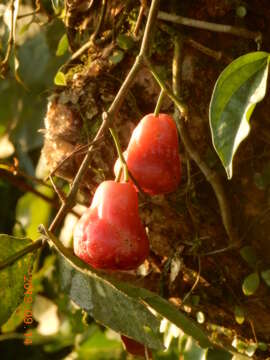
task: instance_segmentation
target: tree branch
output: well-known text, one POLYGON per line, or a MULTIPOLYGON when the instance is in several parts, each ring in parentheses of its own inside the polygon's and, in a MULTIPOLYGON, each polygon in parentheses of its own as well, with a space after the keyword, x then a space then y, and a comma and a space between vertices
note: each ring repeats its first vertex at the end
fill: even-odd
MULTIPOLYGON (((175 103, 178 110, 175 114, 179 128, 181 138, 190 158, 193 159, 211 185, 214 191, 219 205, 222 221, 230 242, 231 243, 238 243, 235 232, 233 228, 230 205, 226 196, 225 190, 220 177, 214 170, 210 169, 206 163, 202 160, 200 155, 192 141, 189 135, 187 128, 185 124, 185 120, 181 113, 181 108, 175 103)), ((181 43, 180 39, 175 38, 175 48, 173 64, 173 90, 177 97, 181 96, 180 95, 180 85, 178 80, 180 76, 181 55, 180 52, 181 43)))
POLYGON ((256 42, 262 42, 262 36, 261 32, 257 32, 251 31, 247 29, 233 26, 214 23, 193 19, 181 16, 160 11, 158 14, 158 19, 175 23, 186 26, 202 29, 210 31, 217 32, 226 33, 245 38, 254 40, 256 42))
MULTIPOLYGON (((139 55, 137 57, 131 69, 119 90, 114 100, 103 119, 102 123, 93 141, 96 142, 105 132, 119 110, 122 104, 143 61, 143 58, 149 49, 151 33, 153 33, 153 28, 158 12, 160 0, 152 0, 151 6, 149 12, 139 55)), ((76 195, 82 178, 90 165, 92 157, 93 144, 88 149, 87 153, 83 161, 73 182, 72 186, 65 203, 60 208, 49 228, 52 233, 62 220, 65 215, 74 204, 76 195)))

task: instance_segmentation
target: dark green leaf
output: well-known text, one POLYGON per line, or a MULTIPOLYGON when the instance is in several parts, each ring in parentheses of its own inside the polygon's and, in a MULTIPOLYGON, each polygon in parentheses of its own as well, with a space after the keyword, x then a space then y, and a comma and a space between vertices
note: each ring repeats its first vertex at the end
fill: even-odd
POLYGON ((232 354, 224 350, 220 349, 213 349, 209 348, 206 354, 205 360, 231 360, 233 356, 232 354))
POLYGON ((245 247, 241 248, 240 253, 242 257, 251 267, 255 267, 257 262, 257 257, 254 248, 250 246, 243 246, 245 247))
POLYGON ((245 295, 248 296, 249 296, 255 293, 258 288, 260 283, 260 279, 258 274, 259 273, 255 272, 246 277, 243 282, 242 286, 242 290, 245 295))
POLYGON ((266 270, 265 270, 261 272, 261 275, 266 284, 270 287, 270 269, 266 270))
MULTIPOLYGON (((28 254, 8 267, 0 271, 0 326, 6 322, 21 302, 24 295, 24 276, 28 276, 29 269, 31 270, 33 259, 32 254, 28 254)), ((25 238, 18 238, 2 234, 0 237, 0 261, 4 261, 8 258, 32 243, 31 239, 25 238)))
POLYGON ((154 293, 145 289, 139 288, 116 280, 103 274, 89 266, 63 246, 61 242, 50 232, 44 228, 43 231, 53 242, 56 248, 64 258, 60 262, 60 269, 61 283, 64 289, 77 304, 91 315, 93 318, 116 331, 128 336, 144 344, 150 348, 156 349, 161 348, 161 344, 159 328, 162 317, 166 318, 185 332, 193 337, 203 347, 208 347, 212 344, 202 329, 191 319, 184 313, 180 311, 167 301, 154 293), (149 307, 155 310, 155 316, 149 309, 149 307))
POLYGON ((61 282, 64 290, 69 293, 72 300, 89 314, 96 320, 104 325, 109 327, 116 331, 124 334, 154 349, 162 349, 162 340, 159 331, 160 320, 155 317, 143 304, 118 289, 108 281, 92 273, 92 277, 88 275, 76 270, 64 260, 60 259, 60 266, 61 282))
POLYGON ((191 336, 198 342, 201 347, 207 347, 212 346, 207 336, 201 328, 191 319, 185 314, 177 309, 171 304, 167 301, 159 296, 152 293, 144 289, 140 289, 140 294, 143 299, 146 303, 160 314, 169 320, 177 326, 186 334, 191 336))
POLYGON ((212 141, 217 153, 221 160, 229 179, 232 177, 232 161, 239 144, 246 138, 250 130, 249 119, 257 103, 262 100, 265 95, 267 82, 269 58, 269 54, 265 52, 253 52, 240 57, 227 66, 217 80, 212 96, 210 107, 210 124, 212 135, 212 141))

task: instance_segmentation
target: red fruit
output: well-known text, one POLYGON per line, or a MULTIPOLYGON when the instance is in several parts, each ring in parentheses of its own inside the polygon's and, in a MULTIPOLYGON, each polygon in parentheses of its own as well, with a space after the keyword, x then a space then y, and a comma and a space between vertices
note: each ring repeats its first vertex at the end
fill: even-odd
MULTIPOLYGON (((134 340, 123 335, 121 335, 122 342, 124 343, 124 346, 127 352, 131 354, 136 356, 140 356, 145 357, 145 349, 144 345, 141 344, 134 340)), ((152 355, 150 350, 148 350, 148 352, 151 359, 152 357, 152 355)))
MULTIPOLYGON (((124 154, 129 170, 143 190, 151 195, 168 193, 176 190, 179 184, 181 177, 181 171, 180 158, 178 152, 178 138, 177 129, 174 121, 169 115, 163 114, 159 114, 156 118, 154 114, 148 114, 141 120, 133 132, 127 149, 124 154)), ((119 171, 120 165, 119 160, 115 163, 115 172, 119 171)))
POLYGON ((149 242, 144 228, 139 217, 137 193, 132 185, 128 183, 117 183, 113 181, 104 181, 97 189, 90 207, 81 218, 77 224, 74 231, 74 253, 84 261, 94 267, 101 269, 122 270, 135 269, 147 258, 149 251, 149 242))

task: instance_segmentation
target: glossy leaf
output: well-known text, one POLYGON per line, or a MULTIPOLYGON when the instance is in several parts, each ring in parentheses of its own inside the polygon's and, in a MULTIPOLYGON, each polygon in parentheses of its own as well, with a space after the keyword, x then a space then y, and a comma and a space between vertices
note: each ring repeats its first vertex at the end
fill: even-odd
POLYGON ((249 296, 255 293, 258 288, 260 283, 260 279, 258 274, 259 273, 255 272, 246 277, 243 282, 242 286, 242 290, 245 295, 248 296, 249 296))
POLYGON ((250 130, 249 119, 257 103, 262 100, 265 95, 267 82, 269 58, 269 54, 265 52, 253 52, 240 57, 227 66, 218 78, 212 96, 210 107, 210 124, 213 144, 217 153, 221 160, 229 179, 232 177, 232 166, 233 158, 239 145, 247 136, 250 130))
MULTIPOLYGON (((14 311, 19 305, 23 299, 24 293, 24 276, 28 276, 29 269, 31 270, 33 259, 32 254, 28 254, 6 268, 0 270, 0 285, 1 283, 0 292, 0 326, 4 324, 7 321, 14 311)), ((31 239, 25 238, 18 238, 2 234, 0 236, 0 263, 32 243, 31 239)))

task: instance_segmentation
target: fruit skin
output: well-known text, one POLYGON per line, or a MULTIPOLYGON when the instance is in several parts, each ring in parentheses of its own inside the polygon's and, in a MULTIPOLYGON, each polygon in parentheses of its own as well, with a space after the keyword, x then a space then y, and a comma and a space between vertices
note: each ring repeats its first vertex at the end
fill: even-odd
MULTIPOLYGON (((148 114, 141 120, 133 132, 127 149, 123 154, 126 160, 129 171, 134 177, 144 192, 151 195, 164 194, 175 191, 180 183, 181 177, 181 169, 180 158, 178 152, 178 135, 176 126, 174 121, 168 114, 159 114, 157 117, 153 114, 148 114)), ((120 163, 118 159, 115 165, 115 174, 120 168, 120 163)))
MULTIPOLYGON (((145 349, 144 345, 141 344, 134 340, 123 335, 121 335, 122 342, 124 343, 124 346, 127 352, 131 354, 136 356, 140 356, 145 357, 145 349)), ((150 350, 148 350, 148 351, 150 358, 151 359, 152 359, 152 355, 150 350)))
POLYGON ((128 183, 117 183, 113 181, 105 181, 98 186, 93 199, 91 206, 83 215, 76 225, 74 232, 74 253, 84 261, 94 267, 99 269, 122 270, 128 270, 137 268, 147 258, 149 251, 149 242, 144 228, 139 217, 137 193, 132 185, 128 183))

